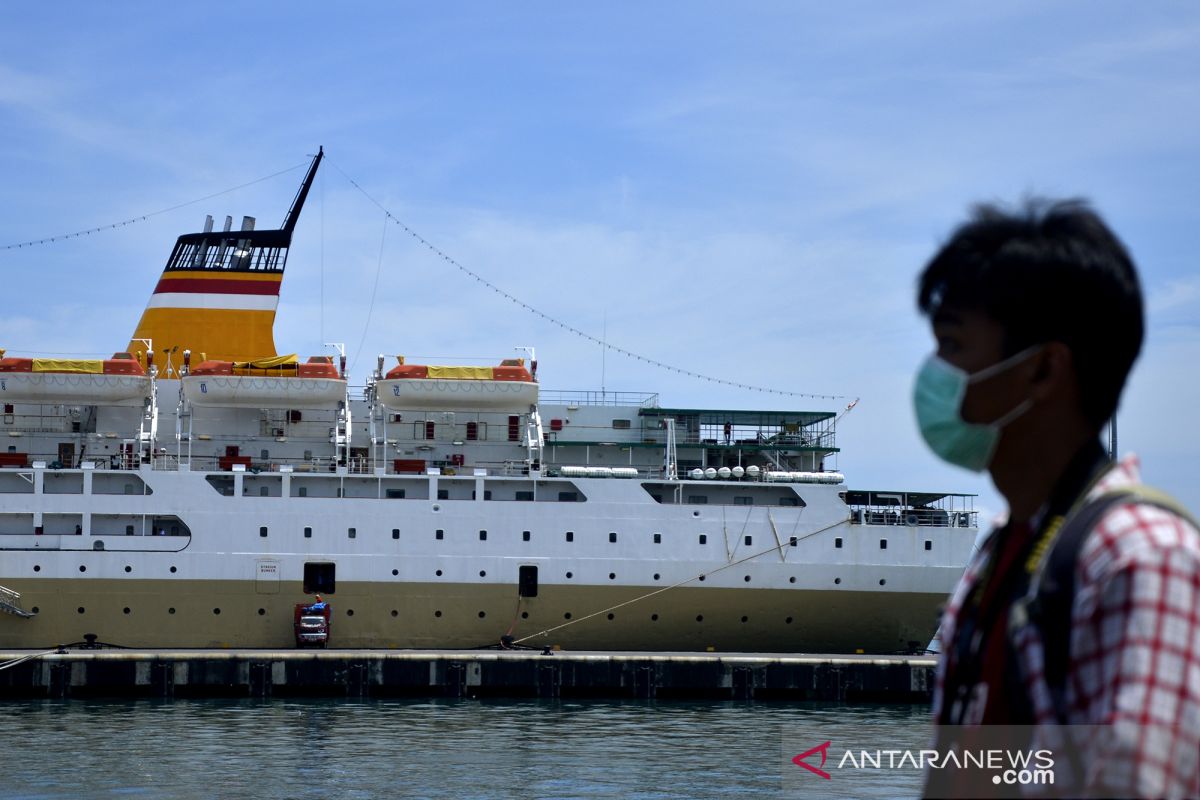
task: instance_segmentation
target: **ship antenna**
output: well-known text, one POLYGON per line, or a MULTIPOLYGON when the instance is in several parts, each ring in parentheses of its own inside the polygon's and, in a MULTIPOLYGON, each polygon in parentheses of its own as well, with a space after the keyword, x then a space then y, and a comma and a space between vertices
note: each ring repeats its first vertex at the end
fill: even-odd
POLYGON ((301 210, 313 183, 319 165, 323 158, 323 146, 320 146, 318 152, 314 157, 306 176, 300 187, 296 196, 285 218, 282 228, 286 233, 289 241, 298 219, 301 210))

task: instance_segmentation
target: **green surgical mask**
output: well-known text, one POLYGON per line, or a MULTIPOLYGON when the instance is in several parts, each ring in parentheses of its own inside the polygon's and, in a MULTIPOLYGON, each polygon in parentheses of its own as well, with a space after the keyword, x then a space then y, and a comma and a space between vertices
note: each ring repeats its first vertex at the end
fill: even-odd
POLYGON ((962 417, 961 405, 969 386, 1005 371, 1040 351, 1042 345, 1036 345, 988 367, 970 374, 934 354, 927 358, 918 372, 913 393, 914 408, 922 436, 932 451, 946 462, 980 473, 989 466, 1003 428, 1028 410, 1034 402, 1027 399, 993 422, 979 424, 965 422, 962 417))

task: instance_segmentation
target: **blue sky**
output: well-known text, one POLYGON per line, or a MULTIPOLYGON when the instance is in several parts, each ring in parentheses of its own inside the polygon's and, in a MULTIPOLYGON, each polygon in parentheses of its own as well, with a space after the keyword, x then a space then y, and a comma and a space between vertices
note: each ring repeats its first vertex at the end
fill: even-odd
MULTIPOLYGON (((301 163, 322 144, 334 164, 442 250, 531 304, 626 348, 682 367, 758 385, 863 398, 841 424, 842 466, 854 487, 976 491, 985 510, 1003 506, 985 479, 938 464, 918 440, 908 400, 912 374, 931 343, 911 299, 916 272, 973 201, 1014 199, 1027 192, 1090 197, 1127 243, 1142 269, 1151 329, 1120 417, 1122 448, 1141 454, 1148 477, 1200 508, 1200 435, 1190 421, 1200 402, 1200 274, 1194 265, 1200 239, 1200 7, 1190 3, 823 4, 462 4, 451 9, 414 4, 200 4, 66 4, 10 10, 0 31, 0 164, 4 177, 0 245, 114 222, 223 190, 301 163)), ((517 345, 537 345, 545 387, 590 389, 602 383, 600 350, 496 297, 416 245, 330 167, 303 215, 290 259, 275 336, 282 351, 321 352, 322 341, 346 341, 360 377, 378 352, 423 357, 504 357, 517 345)), ((7 303, 0 321, 0 348, 102 353, 124 347, 176 234, 198 229, 206 213, 258 216, 261 226, 279 222, 301 176, 298 171, 115 231, 43 247, 0 251, 7 303)), ((664 405, 840 409, 842 402, 780 398, 697 382, 610 354, 603 369, 608 390, 659 390, 664 405)))

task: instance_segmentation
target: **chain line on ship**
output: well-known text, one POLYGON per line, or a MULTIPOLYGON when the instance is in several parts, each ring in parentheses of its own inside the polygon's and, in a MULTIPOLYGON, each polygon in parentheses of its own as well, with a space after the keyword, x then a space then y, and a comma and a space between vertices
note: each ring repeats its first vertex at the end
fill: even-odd
POLYGON ((453 258, 426 239, 393 214, 327 156, 326 160, 356 189, 385 214, 386 218, 394 223, 436 256, 495 293, 548 322, 552 323, 573 334, 606 349, 653 366, 703 381, 756 392, 785 396, 827 400, 837 400, 846 399, 846 395, 807 393, 762 387, 714 377, 671 365, 636 353, 608 342, 560 320, 532 306, 492 283, 453 258))
POLYGON ((227 189, 169 207, 137 216, 121 221, 75 232, 15 243, 0 246, 0 251, 4 251, 54 243, 127 226, 136 223, 145 221, 153 217, 174 211, 248 187, 285 174, 308 165, 305 162, 227 189))

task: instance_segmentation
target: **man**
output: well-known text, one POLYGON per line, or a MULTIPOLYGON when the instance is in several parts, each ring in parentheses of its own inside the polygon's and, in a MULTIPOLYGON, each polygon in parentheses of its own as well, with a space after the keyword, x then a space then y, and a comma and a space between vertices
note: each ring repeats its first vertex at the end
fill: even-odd
MULTIPOLYGON (((931 320, 938 351, 921 368, 913 394, 917 419, 926 443, 945 461, 976 471, 987 470, 1008 505, 1008 521, 985 539, 949 601, 939 633, 941 655, 934 709, 937 725, 1105 725, 1107 734, 1074 763, 1074 789, 1109 796, 1200 796, 1200 531, 1177 503, 1141 489, 1135 457, 1113 463, 1100 445, 1100 433, 1113 414, 1143 338, 1142 299, 1135 267, 1120 241, 1085 203, 1030 201, 1016 213, 982 206, 932 259, 920 277, 918 305, 931 320)), ((954 776, 931 769, 928 794, 954 793, 954 776)))

